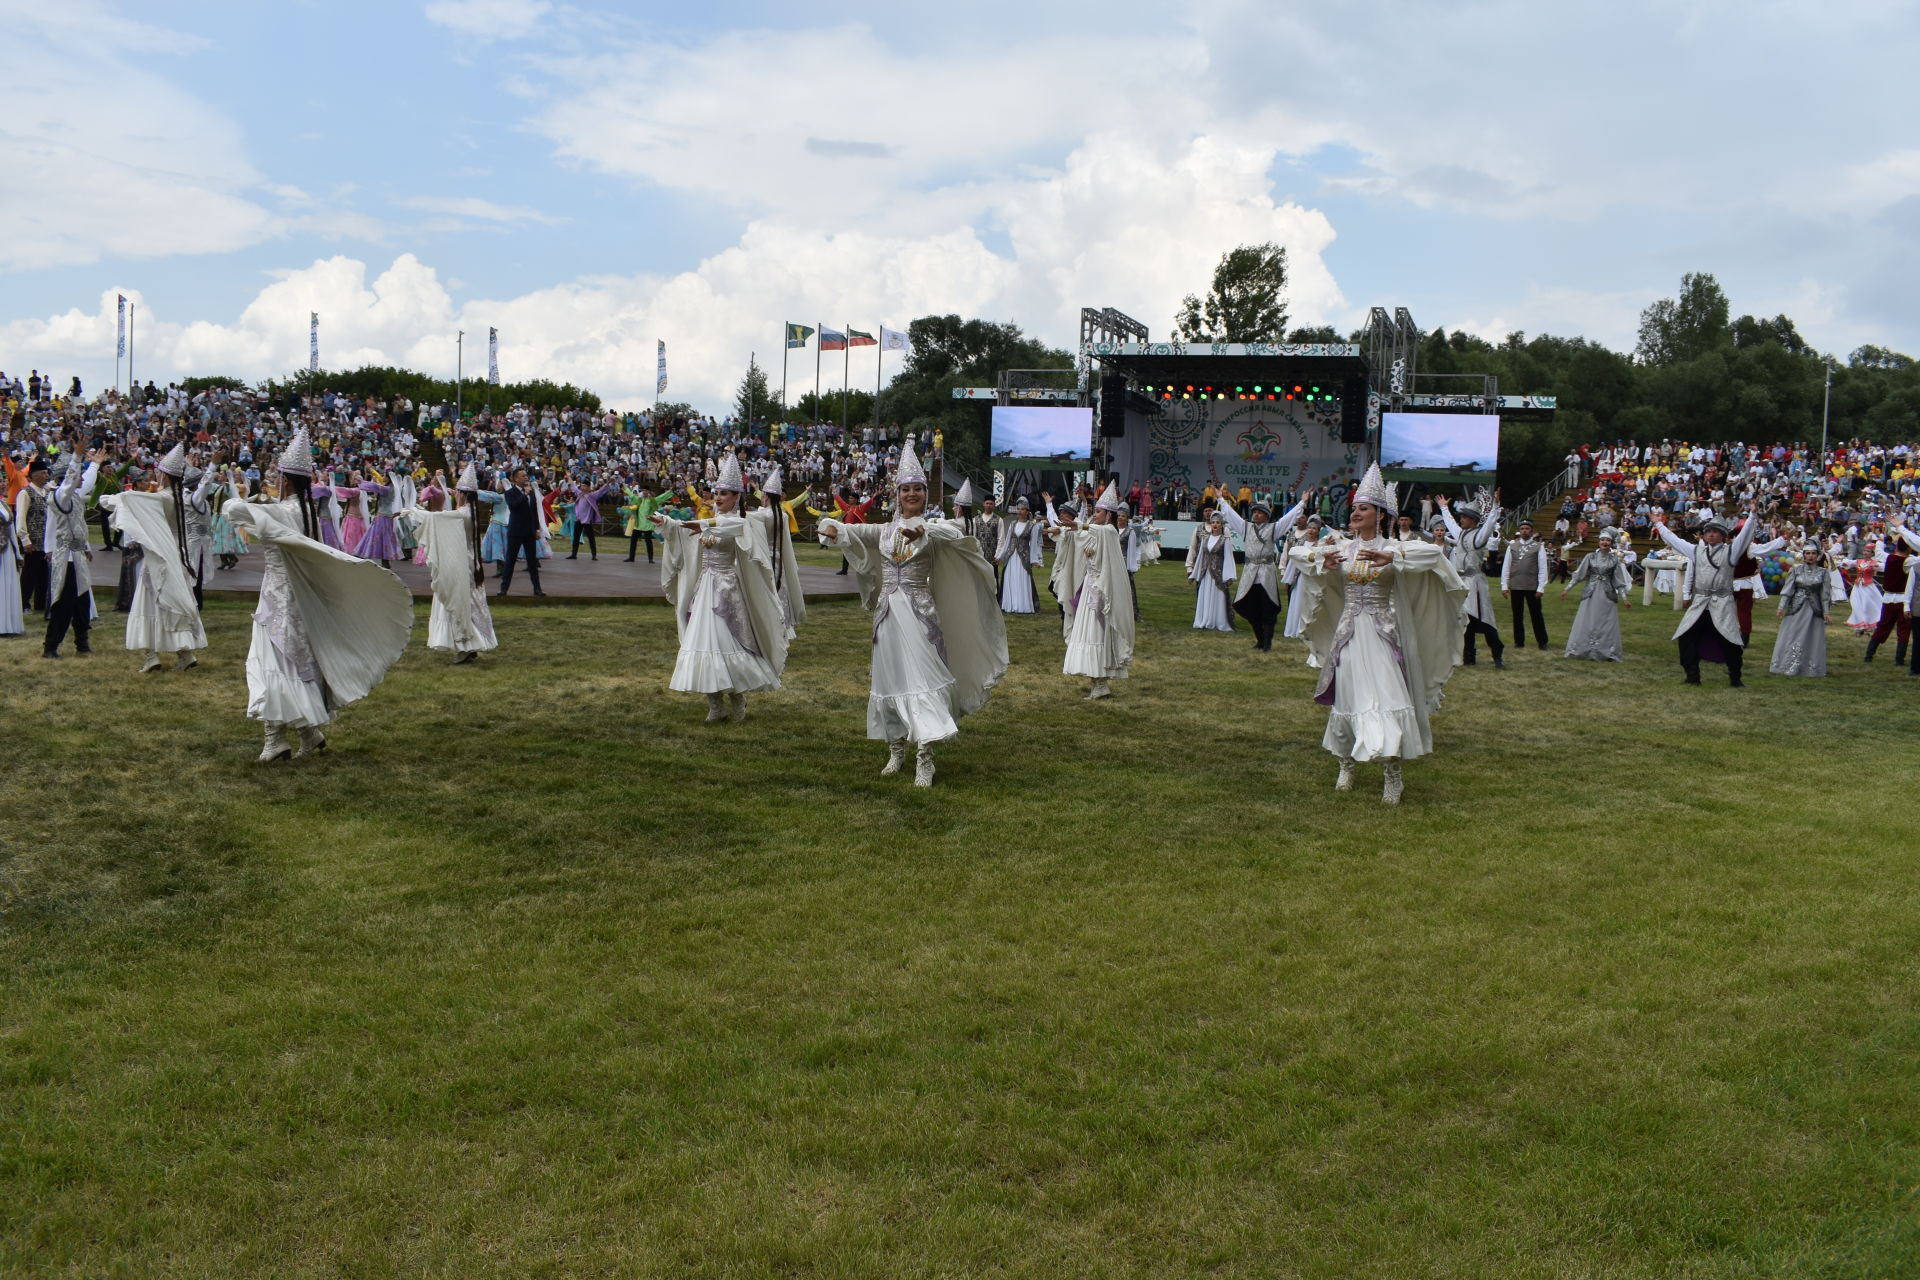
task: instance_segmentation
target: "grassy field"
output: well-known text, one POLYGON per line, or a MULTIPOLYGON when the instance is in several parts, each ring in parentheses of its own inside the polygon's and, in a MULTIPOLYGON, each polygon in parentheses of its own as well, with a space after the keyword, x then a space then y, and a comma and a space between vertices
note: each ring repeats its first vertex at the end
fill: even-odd
MULTIPOLYGON (((1052 617, 1010 619, 1014 667, 992 702, 941 755, 932 791, 876 776, 885 750, 863 739, 867 622, 855 604, 817 606, 778 694, 755 698, 745 726, 705 726, 701 699, 668 694, 673 624, 660 607, 502 608, 501 651, 466 669, 416 646, 315 760, 258 768, 258 731, 242 718, 247 608, 211 605, 202 669, 138 678, 110 615, 89 661, 39 662, 33 638, 0 644, 0 1273, 59 1277, 1911 1277, 1920 1273, 1920 853, 1913 820, 1920 686, 1837 632, 1832 679, 1789 682, 1764 675, 1774 620, 1764 605, 1748 690, 1681 687, 1666 607, 1627 614, 1628 664, 1573 664, 1531 649, 1458 674, 1400 809, 1380 806, 1377 768, 1337 795, 1301 650, 1255 654, 1247 636, 1194 633, 1177 567, 1141 574, 1147 612, 1133 678, 1110 704, 1082 704, 1052 617)), ((1562 639, 1572 603, 1549 607, 1562 639)))

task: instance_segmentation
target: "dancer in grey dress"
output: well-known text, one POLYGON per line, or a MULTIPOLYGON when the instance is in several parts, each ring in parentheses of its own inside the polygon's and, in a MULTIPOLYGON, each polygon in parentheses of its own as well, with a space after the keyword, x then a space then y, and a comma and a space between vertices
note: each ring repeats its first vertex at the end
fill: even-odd
POLYGON ((1789 569, 1781 586, 1778 610, 1781 620, 1770 666, 1770 673, 1783 676, 1820 677, 1828 675, 1826 631, 1829 581, 1824 555, 1816 543, 1810 543, 1804 548, 1801 561, 1789 569))
POLYGON ((1583 581, 1587 585, 1570 630, 1564 657, 1593 660, 1624 661, 1619 610, 1632 607, 1629 595, 1631 579, 1625 563, 1615 549, 1615 536, 1611 530, 1601 532, 1598 549, 1582 558, 1562 592, 1562 599, 1583 581))

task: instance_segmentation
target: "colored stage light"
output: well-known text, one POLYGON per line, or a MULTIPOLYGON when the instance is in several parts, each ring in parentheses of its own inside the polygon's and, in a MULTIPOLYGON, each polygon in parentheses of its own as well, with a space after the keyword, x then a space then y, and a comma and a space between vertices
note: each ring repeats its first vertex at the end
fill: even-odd
POLYGON ((1263 389, 1259 384, 1254 387, 1254 393, 1260 393, 1263 389))
POLYGON ((1186 392, 1192 393, 1196 388, 1191 384, 1187 384, 1185 388, 1186 392))

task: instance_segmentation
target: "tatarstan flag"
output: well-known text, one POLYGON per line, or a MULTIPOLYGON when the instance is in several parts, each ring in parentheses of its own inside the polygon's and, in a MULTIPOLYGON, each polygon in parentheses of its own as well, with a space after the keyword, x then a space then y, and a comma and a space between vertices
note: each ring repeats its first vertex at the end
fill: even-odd
POLYGON ((877 345, 877 339, 871 334, 862 332, 848 327, 847 334, 850 346, 857 347, 872 345, 877 345))

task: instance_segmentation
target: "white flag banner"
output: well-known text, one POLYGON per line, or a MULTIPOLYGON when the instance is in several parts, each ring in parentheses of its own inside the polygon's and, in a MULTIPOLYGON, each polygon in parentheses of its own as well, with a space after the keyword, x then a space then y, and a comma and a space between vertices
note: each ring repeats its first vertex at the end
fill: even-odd
POLYGON ((668 384, 666 345, 664 340, 658 340, 657 379, 656 395, 665 394, 668 384))
POLYGON ((880 328, 880 341, 879 345, 882 352, 895 350, 904 351, 909 348, 908 336, 905 332, 892 330, 882 324, 880 328))
POLYGON ((126 356, 126 344, 127 300, 124 295, 117 295, 117 340, 116 359, 126 356))
POLYGON ((500 376, 498 362, 498 342, 497 329, 490 327, 488 353, 489 367, 488 380, 490 385, 500 386, 500 376))
POLYGON ((309 368, 310 372, 318 371, 319 363, 319 349, 318 332, 319 318, 317 312, 310 312, 310 345, 309 368))

